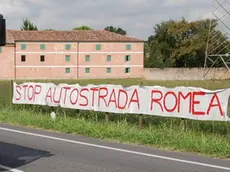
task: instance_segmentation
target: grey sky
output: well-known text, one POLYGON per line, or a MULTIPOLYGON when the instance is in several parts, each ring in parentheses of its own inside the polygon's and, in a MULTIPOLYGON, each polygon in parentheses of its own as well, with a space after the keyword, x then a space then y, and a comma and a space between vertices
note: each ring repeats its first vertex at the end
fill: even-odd
POLYGON ((115 0, 49 0, 0 0, 0 11, 7 20, 7 28, 12 29, 20 29, 23 18, 27 18, 33 22, 38 26, 38 29, 46 29, 50 28, 57 29, 69 30, 75 27, 83 25, 87 25, 95 29, 104 29, 107 25, 119 26, 127 31, 129 36, 133 36, 138 38, 147 39, 148 36, 153 33, 153 28, 155 24, 161 21, 171 19, 179 19, 184 16, 186 19, 193 20, 209 17, 212 10, 212 0, 115 0))

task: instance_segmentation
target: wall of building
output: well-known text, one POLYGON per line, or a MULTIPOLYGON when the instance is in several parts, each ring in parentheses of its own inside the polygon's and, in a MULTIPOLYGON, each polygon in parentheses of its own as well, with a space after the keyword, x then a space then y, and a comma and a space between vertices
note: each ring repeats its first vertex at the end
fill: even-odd
POLYGON ((46 43, 45 48, 39 46, 44 46, 43 43, 16 43, 16 79, 74 79, 81 78, 79 79, 94 78, 114 78, 141 77, 143 74, 143 43, 87 43, 46 43), (130 50, 125 49, 127 44, 131 44, 130 50), (45 56, 45 61, 40 61, 41 55, 45 56), (23 54, 27 59, 23 62, 21 58, 22 58, 23 54), (126 55, 129 55, 130 57, 128 61, 126 61, 126 55), (69 49, 66 49, 66 44, 70 45, 69 49), (96 49, 98 44, 100 44, 100 49, 96 49), (66 61, 67 55, 70 60, 66 61), (131 72, 127 73, 125 72, 126 70, 131 72))
POLYGON ((126 49, 126 43, 70 43, 70 49, 66 49, 66 45, 62 43, 46 43, 45 48, 40 46, 41 43, 26 43, 26 47, 23 47, 21 43, 17 43, 14 50, 14 46, 5 46, 0 49, 0 64, 2 64, 0 70, 0 79, 6 80, 7 79, 18 79, 70 79, 105 78, 135 78, 142 77, 149 80, 186 80, 219 79, 230 79, 230 73, 225 68, 211 69, 204 78, 203 75, 210 69, 196 68, 170 68, 162 69, 152 68, 154 69, 143 68, 143 43, 132 43, 130 51, 126 49), (26 61, 22 63, 21 58, 22 54, 26 56, 26 61), (45 55, 45 61, 41 61, 41 55, 45 55), (101 44, 101 49, 97 50, 97 44, 101 44), (126 55, 130 55, 130 60, 126 61, 126 55), (131 70, 127 73, 125 72, 127 68, 131 70), (16 70, 14 69, 16 64, 16 70))
POLYGON ((209 69, 199 68, 190 68, 192 69, 186 68, 167 68, 163 69, 151 68, 145 68, 143 74, 144 74, 143 77, 144 78, 148 80, 200 80, 207 79, 205 80, 224 79, 230 79, 230 72, 225 68, 213 68, 209 69), (204 79, 204 77, 203 77, 207 72, 207 74, 204 79))
POLYGON ((0 65, 1 63, 0 72, 0 79, 6 80, 11 79, 15 78, 14 77, 15 68, 14 67, 14 46, 7 45, 7 46, 0 47, 0 65))
POLYGON ((70 45, 70 49, 66 49, 66 44, 60 43, 34 43, 24 42, 22 43, 16 43, 16 79, 75 79, 77 76, 77 53, 78 51, 76 43, 66 43, 70 45), (22 61, 22 56, 25 56, 25 61, 22 61), (44 60, 41 62, 41 56, 44 56, 44 60))
POLYGON ((80 78, 128 78, 135 77, 133 78, 140 77, 143 73, 143 58, 144 60, 143 51, 143 43, 79 43, 79 68, 80 66, 79 74, 80 78), (131 45, 130 50, 127 50, 125 46, 129 44, 131 45), (100 45, 100 49, 97 49, 97 45, 100 45), (129 57, 127 62, 126 58, 127 54, 129 57), (85 60, 88 58, 85 56, 89 56, 89 60, 85 60), (91 73, 86 73, 89 69, 91 73), (127 73, 125 72, 126 70, 131 72, 127 73))
POLYGON ((21 49, 22 43, 16 43, 16 55, 14 50, 14 46, 5 46, 0 49, 0 64, 2 64, 0 70, 0 79, 4 80, 9 79, 20 79, 70 79, 105 78, 135 78, 142 77, 149 80, 186 80, 219 79, 230 79, 230 73, 224 68, 211 69, 195 68, 170 68, 162 69, 152 68, 154 69, 143 68, 143 43, 131 43, 131 50, 126 50, 126 43, 101 43, 101 50, 96 49, 98 43, 70 43, 70 48, 69 50, 65 48, 65 44, 61 43, 45 43, 45 49, 40 48, 40 43, 26 43, 26 49, 21 49), (21 58, 22 54, 26 56, 26 61, 22 63, 21 58), (45 56, 45 61, 42 62, 40 58, 41 54, 45 56), (130 55, 130 60, 126 62, 125 57, 126 55, 130 55), (126 73, 126 68, 130 68, 130 72, 126 73), (203 74, 210 70, 204 78, 203 74), (90 57, 86 60, 87 55, 90 57), (109 61, 107 56, 110 56, 109 61), (16 71, 15 68, 15 63, 16 65, 16 71))

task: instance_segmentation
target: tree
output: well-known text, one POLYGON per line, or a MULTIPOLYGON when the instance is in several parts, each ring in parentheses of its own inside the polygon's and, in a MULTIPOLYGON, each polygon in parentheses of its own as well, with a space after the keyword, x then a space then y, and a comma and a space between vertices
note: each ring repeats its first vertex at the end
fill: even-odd
MULTIPOLYGON (((209 32, 209 28, 210 20, 208 19, 204 20, 200 20, 192 22, 188 22, 183 19, 182 20, 177 22, 170 25, 169 26, 169 33, 174 35, 177 41, 173 51, 170 57, 171 58, 175 61, 175 67, 202 67, 204 64, 204 60, 206 48, 209 32)), ((214 45, 213 49, 216 48, 214 52, 214 53, 220 51, 225 54, 227 51, 221 43, 227 41, 227 37, 222 36, 219 40, 219 42, 214 42, 213 46, 214 45)), ((212 30, 212 34, 216 35, 217 34, 224 34, 221 31, 217 29, 217 25, 218 25, 216 20, 212 20, 213 27, 212 30)), ((218 66, 221 63, 217 63, 218 66)))
POLYGON ((88 26, 82 25, 84 26, 80 26, 73 29, 74 30, 94 30, 88 26))
MULTIPOLYGON (((174 21, 170 20, 166 22, 162 22, 154 27, 155 35, 151 35, 146 43, 145 51, 149 51, 145 55, 149 54, 148 58, 146 57, 147 62, 146 66, 155 67, 158 65, 158 67, 203 67, 206 47, 209 31, 209 26, 210 20, 206 19, 207 20, 200 20, 192 22, 188 22, 183 18, 178 21, 174 21)), ((213 28, 213 34, 221 33, 216 27, 218 22, 214 20, 211 22, 214 23, 213 28)), ((226 53, 222 46, 220 46, 214 51, 219 52, 221 49, 223 53, 226 53)), ((219 45, 224 41, 228 40, 225 36, 220 41, 219 45)), ((218 42, 215 46, 214 44, 211 46, 217 47, 218 42)))
POLYGON ((21 27, 21 30, 38 30, 37 26, 32 23, 32 22, 27 19, 23 19, 23 23, 21 27))
POLYGON ((119 27, 117 28, 112 26, 108 26, 103 29, 110 32, 112 32, 122 35, 127 35, 127 32, 121 28, 119 27))
POLYGON ((175 43, 174 44, 174 39, 172 35, 168 33, 168 26, 170 22, 174 22, 173 21, 169 21, 165 22, 165 21, 155 25, 154 29, 155 35, 153 35, 149 36, 148 41, 146 41, 145 48, 147 52, 146 51, 146 56, 148 53, 147 63, 149 63, 145 65, 148 67, 171 67, 173 66, 173 62, 168 58, 171 53, 175 43))

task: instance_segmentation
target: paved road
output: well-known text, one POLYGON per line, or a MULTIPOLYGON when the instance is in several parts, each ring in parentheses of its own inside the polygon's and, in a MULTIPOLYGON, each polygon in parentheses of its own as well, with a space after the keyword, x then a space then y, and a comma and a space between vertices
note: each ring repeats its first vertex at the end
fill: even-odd
POLYGON ((117 172, 188 172, 225 172, 230 171, 230 160, 218 160, 204 157, 181 153, 176 153, 161 151, 139 146, 134 146, 116 143, 107 142, 80 136, 76 136, 37 130, 0 124, 0 172, 9 169, 13 172, 25 172, 29 171, 38 172, 117 172))

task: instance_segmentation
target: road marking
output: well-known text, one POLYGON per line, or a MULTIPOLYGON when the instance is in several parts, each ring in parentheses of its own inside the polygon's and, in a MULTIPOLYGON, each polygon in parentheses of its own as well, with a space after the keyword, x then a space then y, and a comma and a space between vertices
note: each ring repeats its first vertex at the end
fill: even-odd
MULTIPOLYGON (((206 167, 219 169, 226 170, 230 171, 230 167, 219 166, 210 164, 202 163, 194 161, 184 160, 175 158, 165 157, 167 156, 162 156, 151 154, 140 152, 123 149, 111 147, 94 144, 83 142, 72 140, 55 137, 46 135, 39 134, 28 132, 17 130, 1 127, 0 126, 0 130, 12 132, 20 134, 22 134, 37 137, 45 138, 53 140, 61 141, 71 143, 94 147, 99 148, 110 150, 127 153, 144 156, 155 158, 172 161, 185 163, 189 164, 202 166, 206 167)), ((18 171, 13 171, 16 172, 20 172, 18 171)))
POLYGON ((24 172, 22 171, 17 169, 13 169, 9 167, 2 165, 0 165, 0 169, 1 168, 5 170, 8 170, 10 172, 24 172))

